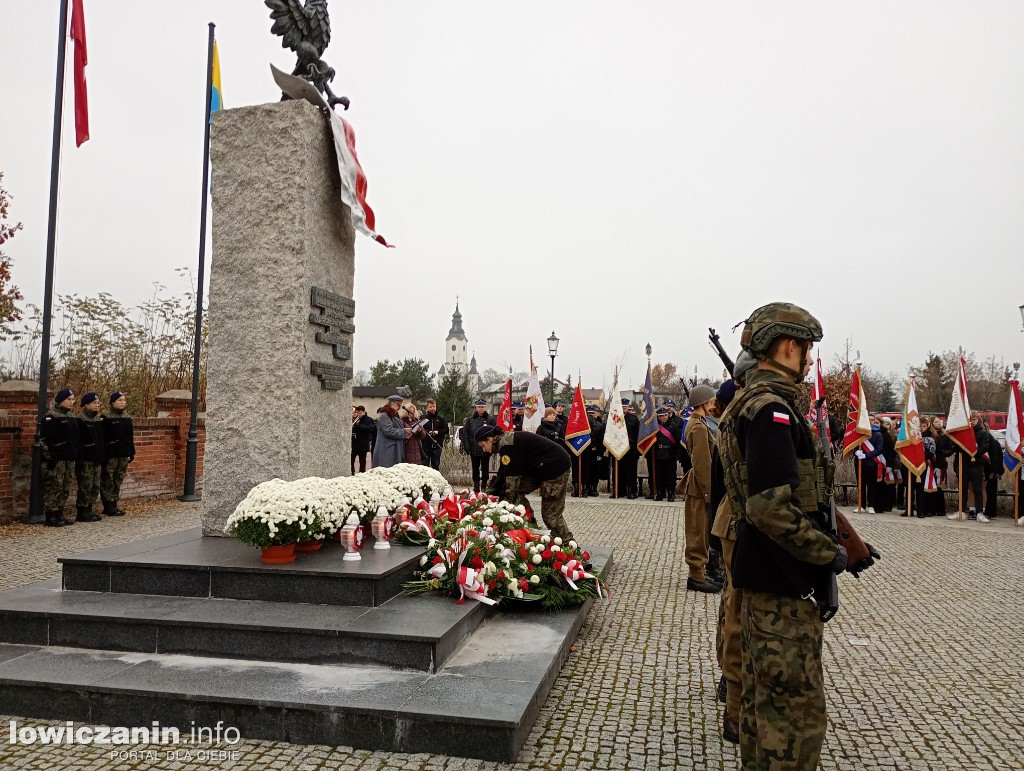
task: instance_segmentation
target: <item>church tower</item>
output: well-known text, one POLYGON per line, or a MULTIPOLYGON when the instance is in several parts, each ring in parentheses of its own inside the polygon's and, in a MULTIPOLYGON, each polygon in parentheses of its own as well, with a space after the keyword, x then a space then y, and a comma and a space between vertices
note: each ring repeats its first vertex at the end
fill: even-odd
POLYGON ((462 315, 459 310, 458 300, 452 318, 452 324, 445 341, 445 368, 446 372, 458 367, 462 372, 467 372, 468 364, 468 357, 467 353, 468 341, 462 326, 462 315))

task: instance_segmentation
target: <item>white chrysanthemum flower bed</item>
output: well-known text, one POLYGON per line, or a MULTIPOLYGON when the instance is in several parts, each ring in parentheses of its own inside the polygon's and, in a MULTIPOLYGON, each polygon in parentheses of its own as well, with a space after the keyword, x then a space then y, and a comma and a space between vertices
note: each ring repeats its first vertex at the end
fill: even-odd
POLYGON ((275 478, 254 487, 230 516, 224 531, 252 545, 263 547, 278 543, 287 543, 325 537, 342 527, 349 514, 355 510, 363 521, 370 521, 381 506, 391 513, 409 498, 439 496, 450 487, 441 473, 424 465, 400 464, 390 468, 378 468, 356 476, 328 478, 310 477, 290 482, 275 478))

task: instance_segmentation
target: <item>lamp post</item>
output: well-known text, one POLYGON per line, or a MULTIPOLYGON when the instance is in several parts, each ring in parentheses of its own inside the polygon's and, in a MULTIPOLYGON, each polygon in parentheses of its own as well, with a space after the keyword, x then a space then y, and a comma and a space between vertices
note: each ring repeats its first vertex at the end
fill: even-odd
POLYGON ((553 330, 551 335, 547 340, 548 349, 551 360, 550 381, 550 389, 549 400, 553 405, 554 399, 554 367, 559 341, 553 330))

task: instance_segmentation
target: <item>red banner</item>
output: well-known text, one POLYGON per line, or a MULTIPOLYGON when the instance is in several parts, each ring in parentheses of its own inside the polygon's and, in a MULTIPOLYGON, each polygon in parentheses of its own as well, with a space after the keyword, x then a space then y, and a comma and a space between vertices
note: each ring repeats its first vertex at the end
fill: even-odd
POLYGON ((88 63, 83 4, 83 0, 73 0, 70 36, 74 42, 74 66, 76 145, 79 146, 89 139, 89 125, 87 91, 85 73, 85 67, 88 63))
POLYGON ((510 432, 514 430, 513 412, 511 407, 512 401, 511 395, 512 387, 512 382, 510 377, 506 383, 502 403, 496 421, 496 426, 506 432, 510 432))

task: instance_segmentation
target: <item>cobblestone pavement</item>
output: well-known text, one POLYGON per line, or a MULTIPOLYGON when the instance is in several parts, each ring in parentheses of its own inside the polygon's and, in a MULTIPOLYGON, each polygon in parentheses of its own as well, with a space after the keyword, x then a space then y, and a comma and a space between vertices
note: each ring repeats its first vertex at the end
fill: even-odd
MULTIPOLYGON (((1019 604, 1019 589, 1024 583, 1024 531, 1003 518, 987 525, 936 520, 902 520, 894 515, 851 515, 865 537, 881 549, 885 558, 858 581, 842 576, 842 611, 826 628, 825 661, 830 723, 821 766, 827 769, 1019 769, 1024 763, 1021 734, 1023 612, 1019 604)), ((611 578, 614 597, 595 606, 534 727, 515 766, 437 756, 371 752, 342 747, 302 746, 242 740, 227 760, 167 755, 169 747, 124 748, 153 756, 118 759, 99 747, 10 746, 7 717, 0 716, 0 768, 69 769, 219 768, 258 769, 603 769, 736 768, 736 752, 719 738, 720 711, 712 691, 719 675, 714 660, 714 630, 718 598, 684 591, 683 532, 680 506, 644 502, 614 503, 604 497, 598 501, 570 501, 565 514, 570 525, 585 543, 614 545, 617 564, 611 578)), ((100 547, 196 525, 199 512, 180 505, 141 516, 54 531, 43 529, 5 542, 4 588, 57 575, 56 554, 100 547)), ((19 727, 44 725, 45 721, 19 719, 19 727)))

